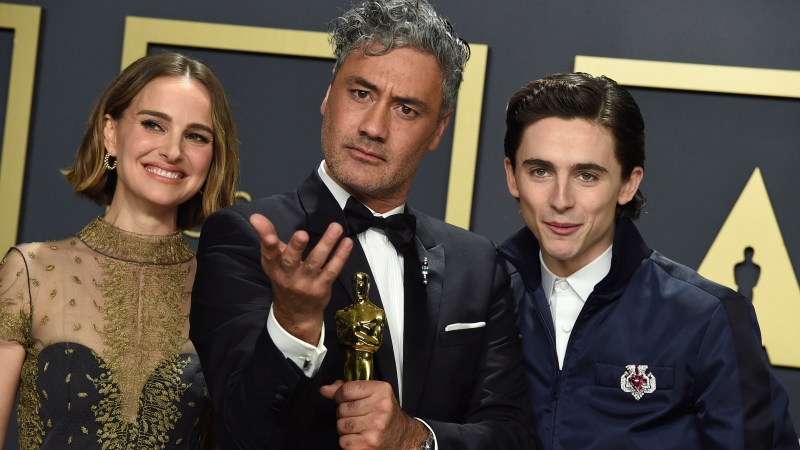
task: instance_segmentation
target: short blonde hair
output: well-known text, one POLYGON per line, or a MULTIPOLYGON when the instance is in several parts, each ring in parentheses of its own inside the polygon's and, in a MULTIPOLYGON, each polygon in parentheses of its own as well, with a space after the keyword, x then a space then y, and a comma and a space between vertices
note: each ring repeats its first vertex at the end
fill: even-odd
POLYGON ((235 126, 227 99, 220 81, 211 69, 202 62, 177 53, 163 53, 143 57, 131 64, 119 74, 105 90, 92 110, 83 139, 77 152, 75 163, 62 172, 77 194, 85 196, 99 204, 110 205, 116 186, 117 176, 115 171, 106 170, 104 163, 105 149, 103 137, 104 117, 107 113, 116 120, 120 119, 136 95, 150 82, 158 77, 177 76, 186 77, 200 82, 210 93, 212 104, 213 138, 213 156, 207 178, 199 192, 179 206, 177 224, 180 229, 190 229, 203 223, 207 216, 216 210, 234 204, 234 195, 239 175, 238 141, 235 126))

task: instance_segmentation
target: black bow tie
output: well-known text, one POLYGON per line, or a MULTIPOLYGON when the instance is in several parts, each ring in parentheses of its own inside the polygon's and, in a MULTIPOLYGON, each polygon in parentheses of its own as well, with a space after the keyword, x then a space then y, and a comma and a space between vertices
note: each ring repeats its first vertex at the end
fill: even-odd
POLYGON ((405 254, 411 247, 415 235, 416 217, 410 214, 395 214, 385 218, 373 215, 367 207, 351 196, 348 200, 344 209, 345 218, 348 234, 352 236, 365 231, 372 227, 379 228, 384 230, 389 240, 399 253, 405 254))

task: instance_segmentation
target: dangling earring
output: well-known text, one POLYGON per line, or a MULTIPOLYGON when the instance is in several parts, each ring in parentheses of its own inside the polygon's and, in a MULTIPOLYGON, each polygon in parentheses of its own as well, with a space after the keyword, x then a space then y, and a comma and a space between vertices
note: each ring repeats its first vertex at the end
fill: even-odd
POLYGON ((114 170, 117 166, 117 162, 116 157, 112 167, 109 163, 109 160, 110 154, 106 151, 104 158, 104 164, 106 169, 112 171, 110 170, 114 170))

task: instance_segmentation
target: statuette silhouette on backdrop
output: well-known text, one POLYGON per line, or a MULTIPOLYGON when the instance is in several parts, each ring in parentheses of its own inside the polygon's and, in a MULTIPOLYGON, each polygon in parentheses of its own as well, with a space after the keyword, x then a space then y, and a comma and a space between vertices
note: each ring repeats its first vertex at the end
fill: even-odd
POLYGON ((752 302, 754 300, 753 289, 757 285, 761 270, 760 266, 753 261, 754 251, 752 247, 749 246, 744 249, 744 260, 735 264, 734 269, 734 279, 738 288, 738 292, 747 298, 752 302))
POLYGON ((368 275, 362 272, 357 272, 353 275, 352 282, 355 298, 353 304, 337 311, 336 316, 337 335, 340 345, 345 349, 346 357, 344 368, 344 381, 365 380, 370 380, 374 379, 373 353, 379 349, 382 341, 383 331, 386 325, 385 311, 370 302, 368 296, 370 285, 370 279, 368 275))

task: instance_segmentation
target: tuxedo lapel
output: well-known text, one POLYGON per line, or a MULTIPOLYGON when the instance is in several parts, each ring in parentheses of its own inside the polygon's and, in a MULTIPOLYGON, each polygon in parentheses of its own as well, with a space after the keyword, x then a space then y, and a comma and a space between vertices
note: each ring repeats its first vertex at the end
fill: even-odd
POLYGON ((411 416, 415 416, 425 385, 433 344, 436 339, 436 331, 439 314, 445 265, 444 248, 441 244, 437 245, 425 225, 417 213, 417 236, 414 250, 404 257, 405 323, 404 327, 403 386, 403 409, 411 416), (429 267, 427 281, 427 285, 423 284, 422 265, 425 258, 429 267))
POLYGON ((307 226, 306 230, 309 234, 310 238, 310 242, 306 249, 306 253, 310 251, 313 247, 311 243, 316 244, 332 222, 339 222, 345 229, 344 214, 333 195, 324 184, 315 169, 297 190, 297 194, 301 207, 306 215, 307 226))

